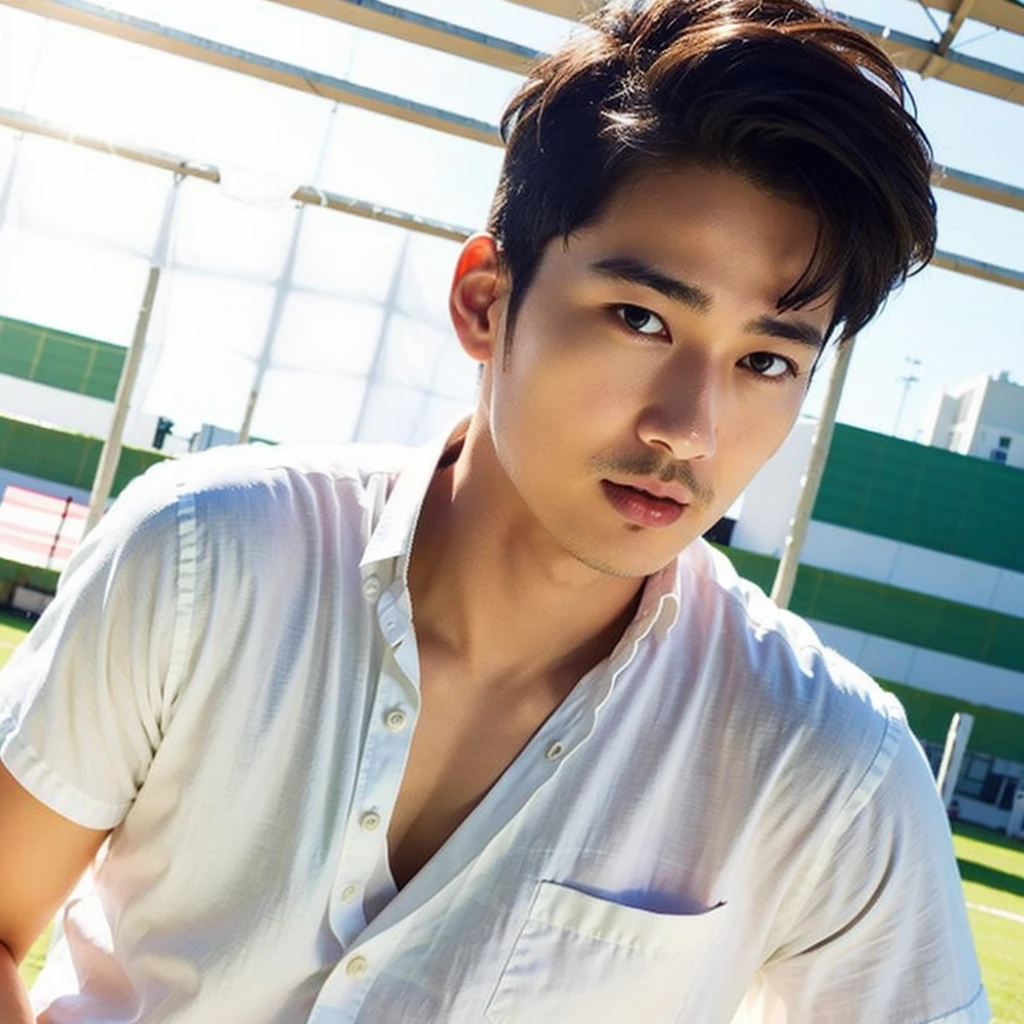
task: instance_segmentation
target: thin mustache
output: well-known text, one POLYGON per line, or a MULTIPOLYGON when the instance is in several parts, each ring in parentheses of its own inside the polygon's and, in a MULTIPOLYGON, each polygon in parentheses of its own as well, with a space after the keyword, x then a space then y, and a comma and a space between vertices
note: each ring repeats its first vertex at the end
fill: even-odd
POLYGON ((654 477, 666 484, 676 482, 683 484, 691 493, 698 503, 709 505, 714 499, 714 490, 700 481, 690 465, 685 462, 672 462, 666 463, 654 452, 613 459, 594 459, 593 467, 598 473, 640 477, 654 477))

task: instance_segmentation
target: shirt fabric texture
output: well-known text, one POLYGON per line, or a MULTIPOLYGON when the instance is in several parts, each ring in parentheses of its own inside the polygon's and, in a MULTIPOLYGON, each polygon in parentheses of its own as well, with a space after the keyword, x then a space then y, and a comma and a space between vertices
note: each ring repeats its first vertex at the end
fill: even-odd
POLYGON ((0 676, 0 758, 24 787, 59 814, 90 828, 114 829, 91 879, 63 910, 63 936, 32 993, 43 1024, 298 1024, 461 1022, 608 1024, 978 1024, 989 1020, 946 822, 931 773, 897 702, 734 571, 727 560, 700 540, 645 584, 640 608, 610 657, 582 678, 445 845, 400 892, 388 871, 387 834, 419 709, 416 639, 405 575, 416 517, 446 439, 421 448, 338 446, 223 449, 158 466, 133 483, 75 554, 51 606, 0 676))

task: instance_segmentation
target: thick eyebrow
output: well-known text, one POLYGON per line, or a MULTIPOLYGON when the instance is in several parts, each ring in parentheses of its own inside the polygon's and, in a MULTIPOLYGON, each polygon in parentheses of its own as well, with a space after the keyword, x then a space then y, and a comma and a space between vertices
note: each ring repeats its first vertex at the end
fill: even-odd
MULTIPOLYGON (((647 287, 699 313, 708 313, 713 303, 711 296, 698 287, 664 273, 637 258, 628 256, 616 256, 598 260, 588 265, 591 270, 603 276, 647 287)), ((821 332, 805 321, 789 321, 765 315, 744 326, 747 333, 786 339, 820 349, 824 348, 825 340, 821 332)))
POLYGON ((711 296, 696 286, 690 284, 665 274, 636 258, 624 256, 600 259, 590 264, 590 269, 606 277, 637 284, 655 290, 670 299, 701 313, 708 312, 712 304, 711 296))
POLYGON ((777 337, 807 345, 816 349, 824 349, 825 341, 823 334, 809 323, 802 321, 786 321, 768 316, 763 316, 745 325, 745 330, 749 333, 766 336, 777 337))

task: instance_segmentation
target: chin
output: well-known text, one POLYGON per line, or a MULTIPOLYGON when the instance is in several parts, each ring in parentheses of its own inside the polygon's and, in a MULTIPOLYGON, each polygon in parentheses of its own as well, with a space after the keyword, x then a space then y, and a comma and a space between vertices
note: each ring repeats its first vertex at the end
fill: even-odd
POLYGON ((608 547, 584 549, 581 545, 565 545, 565 549, 578 561, 589 568, 602 574, 619 578, 640 580, 659 571, 672 561, 687 544, 693 541, 692 539, 671 552, 658 554, 624 550, 615 551, 608 547))

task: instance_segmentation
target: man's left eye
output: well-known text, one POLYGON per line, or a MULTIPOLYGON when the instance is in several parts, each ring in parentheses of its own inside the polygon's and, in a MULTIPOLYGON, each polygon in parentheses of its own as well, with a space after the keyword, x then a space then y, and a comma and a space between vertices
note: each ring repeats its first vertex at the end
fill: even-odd
POLYGON ((797 370, 794 364, 789 360, 781 356, 768 352, 755 352, 745 357, 741 362, 757 375, 770 378, 776 378, 786 375, 797 376, 797 370))

